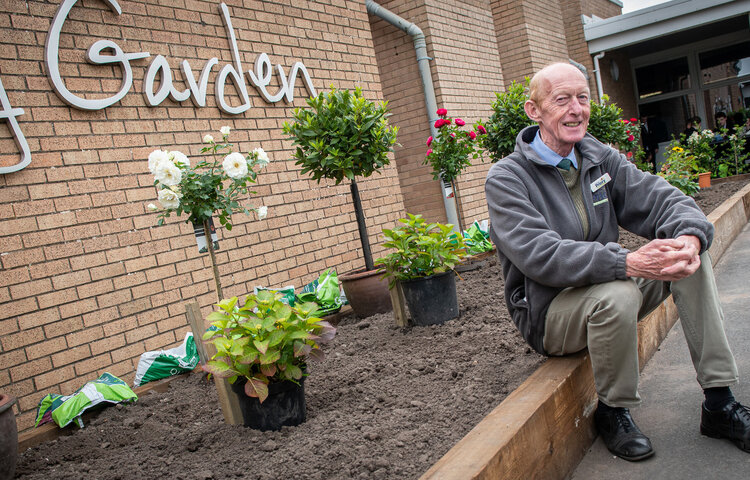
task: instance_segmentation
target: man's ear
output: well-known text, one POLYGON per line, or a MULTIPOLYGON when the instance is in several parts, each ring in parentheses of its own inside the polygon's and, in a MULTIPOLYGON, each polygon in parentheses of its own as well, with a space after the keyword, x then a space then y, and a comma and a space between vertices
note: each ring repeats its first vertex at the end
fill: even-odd
POLYGON ((525 112, 530 119, 538 123, 541 116, 538 107, 535 102, 531 100, 527 100, 524 104, 524 108, 525 112))

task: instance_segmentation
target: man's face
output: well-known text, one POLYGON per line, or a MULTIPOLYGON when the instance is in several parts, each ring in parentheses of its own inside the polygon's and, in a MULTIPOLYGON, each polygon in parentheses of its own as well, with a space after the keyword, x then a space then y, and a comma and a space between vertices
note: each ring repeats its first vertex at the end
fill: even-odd
POLYGON ((539 123, 541 138, 547 146, 562 156, 569 154, 575 143, 579 142, 585 135, 590 117, 589 88, 586 79, 575 67, 567 65, 556 65, 546 72, 540 83, 541 88, 538 102, 528 101, 525 107, 528 116, 539 123))
POLYGON ((726 121, 727 121, 726 117, 720 116, 716 118, 718 127, 722 128, 726 126, 726 121))

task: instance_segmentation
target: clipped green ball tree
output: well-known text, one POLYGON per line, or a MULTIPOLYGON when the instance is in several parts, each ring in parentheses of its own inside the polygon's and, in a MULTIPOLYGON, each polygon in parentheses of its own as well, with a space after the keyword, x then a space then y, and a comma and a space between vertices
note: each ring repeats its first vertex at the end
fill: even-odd
POLYGON ((293 109, 293 121, 284 123, 283 132, 291 138, 296 148, 294 157, 303 174, 309 173, 318 183, 324 178, 334 180, 337 185, 345 180, 351 181, 351 191, 367 271, 374 269, 363 211, 355 177, 368 177, 390 163, 388 156, 396 142, 398 127, 388 125, 388 115, 387 102, 375 103, 364 98, 359 87, 352 91, 332 87, 330 93, 323 92, 307 100, 308 107, 293 109))

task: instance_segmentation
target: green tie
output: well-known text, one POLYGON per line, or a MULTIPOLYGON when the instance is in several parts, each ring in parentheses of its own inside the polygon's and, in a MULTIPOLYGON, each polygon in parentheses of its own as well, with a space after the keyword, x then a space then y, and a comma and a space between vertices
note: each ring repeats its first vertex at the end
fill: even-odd
POLYGON ((567 158, 563 158, 557 165, 557 167, 566 171, 569 171, 572 165, 573 165, 571 160, 567 158))

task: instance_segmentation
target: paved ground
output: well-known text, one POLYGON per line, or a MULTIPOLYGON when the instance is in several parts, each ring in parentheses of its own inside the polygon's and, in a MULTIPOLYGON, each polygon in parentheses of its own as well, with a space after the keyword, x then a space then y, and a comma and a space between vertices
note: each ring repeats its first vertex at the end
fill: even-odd
MULTIPOLYGON (((634 419, 644 433, 650 437, 656 453, 652 458, 634 464, 615 457, 607 451, 599 437, 572 475, 575 480, 614 479, 672 479, 681 480, 704 479, 750 479, 750 454, 740 451, 732 442, 705 437, 699 434, 700 406, 703 396, 697 383, 679 321, 668 335, 641 375, 642 406, 632 410, 634 419)), ((750 405, 750 225, 746 225, 714 269, 724 309, 726 331, 738 365, 741 383, 733 388, 736 397, 746 405, 750 405)))

